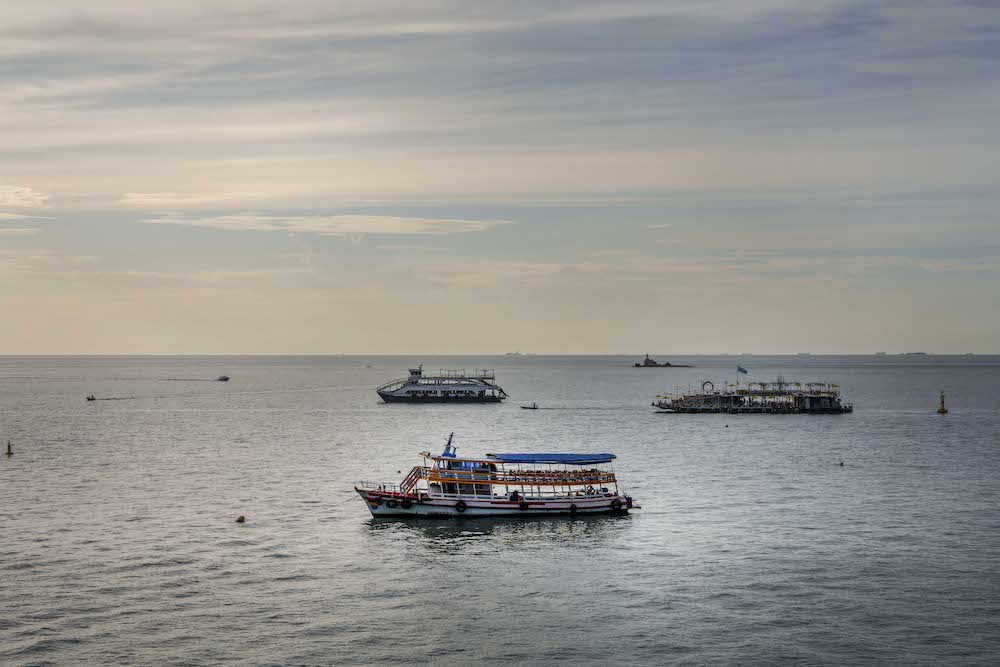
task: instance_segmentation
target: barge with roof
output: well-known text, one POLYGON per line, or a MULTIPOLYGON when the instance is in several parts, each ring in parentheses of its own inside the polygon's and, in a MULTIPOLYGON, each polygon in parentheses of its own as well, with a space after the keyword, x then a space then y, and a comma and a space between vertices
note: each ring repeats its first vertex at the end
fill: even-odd
POLYGON ((477 370, 472 373, 466 373, 465 369, 457 370, 440 370, 437 375, 424 375, 422 365, 411 369, 407 378, 395 379, 380 386, 375 390, 386 403, 400 402, 412 403, 498 403, 508 397, 504 390, 496 384, 495 371, 491 369, 477 370))
POLYGON ((703 381, 700 391, 678 392, 656 396, 653 406, 664 412, 679 413, 777 414, 843 414, 853 412, 853 406, 842 401, 839 385, 825 382, 789 382, 780 377, 771 382, 749 382, 741 384, 723 384, 718 390, 712 380, 703 381))
POLYGON ((612 465, 615 455, 607 453, 585 454, 564 453, 514 454, 487 454, 483 457, 458 457, 451 434, 441 455, 422 452, 423 464, 412 468, 400 484, 361 482, 354 487, 374 517, 399 516, 435 518, 621 513, 639 507, 618 483, 612 465))

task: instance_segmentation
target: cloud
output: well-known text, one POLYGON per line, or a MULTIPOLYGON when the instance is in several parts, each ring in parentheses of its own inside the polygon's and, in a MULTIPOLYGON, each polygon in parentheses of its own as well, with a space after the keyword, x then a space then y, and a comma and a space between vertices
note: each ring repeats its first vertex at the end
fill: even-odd
POLYGON ((161 193, 127 193, 123 195, 119 203, 128 206, 143 208, 170 208, 183 208, 189 206, 201 206, 242 201, 268 196, 264 192, 231 192, 195 193, 159 192, 161 193))
POLYGON ((26 220, 51 219, 47 216, 42 216, 14 213, 10 213, 0 212, 0 220, 26 220))
POLYGON ((510 224, 508 220, 486 220, 444 219, 355 214, 322 216, 284 216, 243 213, 205 217, 187 217, 173 215, 142 220, 147 224, 167 224, 233 231, 257 231, 316 234, 322 236, 395 235, 442 235, 479 232, 501 225, 510 224))
POLYGON ((38 234, 40 230, 36 228, 4 228, 0 227, 0 236, 26 236, 38 234))
POLYGON ((35 190, 29 187, 6 185, 0 185, 0 207, 36 208, 44 206, 50 195, 35 190))

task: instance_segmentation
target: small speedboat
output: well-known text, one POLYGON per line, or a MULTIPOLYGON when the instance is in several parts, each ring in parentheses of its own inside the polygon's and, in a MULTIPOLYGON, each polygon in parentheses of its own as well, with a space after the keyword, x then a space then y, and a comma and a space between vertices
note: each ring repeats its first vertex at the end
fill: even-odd
POLYGON ((89 401, 94 401, 96 400, 96 396, 92 395, 88 395, 90 396, 86 396, 86 400, 89 401))
POLYGON ((223 382, 226 382, 230 380, 230 376, 223 375, 223 376, 218 376, 217 381, 223 382))
POLYGON ((535 410, 539 409, 536 403, 533 403, 529 406, 521 406, 522 409, 529 410, 535 410))

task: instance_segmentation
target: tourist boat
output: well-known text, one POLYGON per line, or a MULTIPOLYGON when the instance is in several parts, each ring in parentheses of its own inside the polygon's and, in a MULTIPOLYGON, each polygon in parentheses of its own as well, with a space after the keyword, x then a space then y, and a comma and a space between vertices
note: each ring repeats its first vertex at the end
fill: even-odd
POLYGON ((468 375, 465 370, 441 370, 438 375, 423 375, 422 365, 409 370, 409 377, 391 381, 380 386, 375 390, 386 403, 397 402, 420 403, 497 403, 507 398, 507 394, 495 382, 495 372, 491 370, 478 370, 468 375))
POLYGON ((421 453, 423 465, 413 467, 399 485, 374 482, 360 482, 354 487, 374 517, 401 516, 436 518, 579 514, 624 513, 639 507, 618 483, 612 465, 615 455, 606 453, 588 454, 487 454, 482 458, 459 457, 452 443, 453 433, 449 438, 442 454, 421 453))
POLYGON ((790 382, 779 376, 774 382, 750 382, 743 384, 724 384, 718 390, 710 379, 701 384, 701 391, 659 395, 652 405, 662 411, 672 413, 782 414, 844 414, 853 412, 853 405, 841 401, 840 385, 826 382, 790 382))

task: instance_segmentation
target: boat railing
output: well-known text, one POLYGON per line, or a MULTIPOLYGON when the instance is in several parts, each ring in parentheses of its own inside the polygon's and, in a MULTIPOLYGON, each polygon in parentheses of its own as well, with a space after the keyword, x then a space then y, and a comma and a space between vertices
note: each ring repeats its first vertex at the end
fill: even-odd
POLYGON ((410 378, 402 378, 398 379, 395 379, 377 387, 376 391, 380 392, 385 391, 390 392, 398 390, 410 382, 410 378))
POLYGON ((422 476, 422 468, 418 466, 414 466, 399 487, 403 493, 410 493, 415 488, 418 481, 422 476))
POLYGON ((469 484, 471 483, 516 486, 580 486, 615 483, 616 478, 613 472, 603 471, 583 471, 579 473, 540 472, 510 471, 493 472, 489 471, 425 469, 422 475, 430 482, 469 484))
POLYGON ((441 369, 437 377, 453 379, 495 380, 495 369, 476 369, 471 373, 467 373, 465 369, 450 370, 446 369, 441 369))
POLYGON ((393 493, 401 493, 400 487, 394 484, 374 481, 360 481, 355 484, 360 488, 371 491, 377 491, 393 493))
MULTIPOLYGON (((601 490, 590 493, 579 491, 574 492, 552 491, 533 491, 525 493, 518 490, 518 499, 526 501, 535 501, 567 499, 591 499, 615 497, 621 495, 620 490, 609 488, 607 491, 601 490)), ((445 493, 436 491, 429 494, 430 498, 480 500, 484 499, 499 500, 510 500, 510 494, 484 493, 477 494, 473 493, 445 493)))

